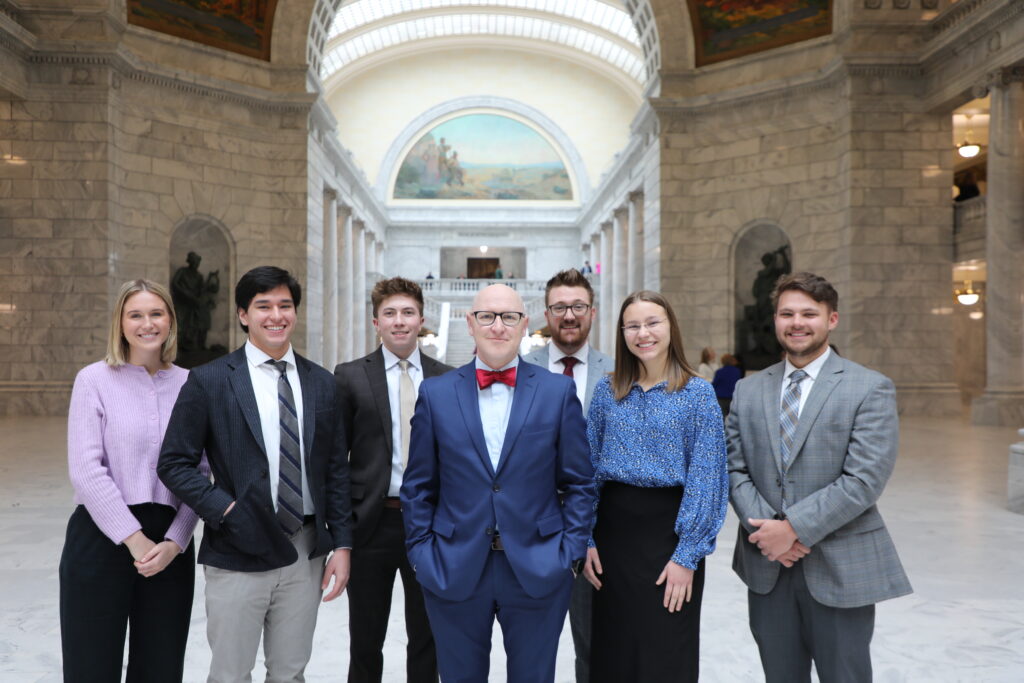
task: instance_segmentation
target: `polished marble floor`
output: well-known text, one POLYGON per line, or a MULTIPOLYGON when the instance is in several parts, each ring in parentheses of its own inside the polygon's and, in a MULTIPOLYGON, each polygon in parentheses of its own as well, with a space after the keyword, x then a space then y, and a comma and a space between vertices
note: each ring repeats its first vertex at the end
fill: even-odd
MULTIPOLYGON (((955 420, 915 418, 902 421, 901 460, 880 504, 916 591, 913 595, 879 605, 873 651, 877 682, 1007 682, 1024 680, 1024 518, 1005 509, 1008 444, 1019 439, 1015 430, 974 427, 955 420)), ((66 520, 72 508, 65 464, 65 420, 57 418, 0 418, 0 651, 0 683, 27 683, 60 680, 57 568, 66 520)), ((702 680, 727 683, 763 680, 746 622, 745 590, 729 568, 736 523, 731 515, 720 536, 719 549, 709 560, 703 613, 702 680)), ((307 681, 342 681, 347 668, 348 624, 345 598, 322 607, 307 681)), ((208 663, 200 571, 186 666, 186 682, 203 681, 208 663)), ((400 614, 401 592, 397 590, 386 654, 386 682, 404 681, 404 637, 400 614)), ((557 681, 572 681, 571 639, 566 627, 560 643, 557 681)), ((499 638, 495 638, 491 680, 504 681, 504 660, 499 638)))

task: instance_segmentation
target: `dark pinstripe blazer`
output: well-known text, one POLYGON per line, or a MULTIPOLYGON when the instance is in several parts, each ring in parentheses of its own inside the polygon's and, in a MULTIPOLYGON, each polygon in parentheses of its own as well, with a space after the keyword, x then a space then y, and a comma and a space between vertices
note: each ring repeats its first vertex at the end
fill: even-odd
MULTIPOLYGON (((298 557, 276 518, 271 492, 260 418, 243 347, 233 353, 191 370, 175 404, 162 446, 157 471, 165 485, 204 519, 205 529, 198 556, 199 563, 237 571, 263 571, 289 565, 298 557), (212 482, 201 474, 197 467, 205 451, 213 478, 212 482), (233 500, 237 504, 225 518, 224 512, 233 500)), ((352 546, 348 466, 344 433, 332 375, 326 370, 295 353, 302 394, 304 467, 316 514, 317 540, 312 558, 336 548, 352 546)))
POLYGON ((754 593, 766 594, 774 587, 781 565, 767 560, 746 537, 755 530, 746 526, 746 518, 771 518, 782 509, 785 496, 787 517, 801 541, 813 551, 801 561, 810 593, 820 603, 834 607, 858 607, 906 594, 912 590, 876 504, 894 468, 898 450, 898 419, 894 386, 887 377, 832 353, 823 365, 800 414, 788 468, 783 471, 780 450, 780 409, 784 362, 738 382, 726 424, 732 504, 741 521, 732 568, 754 593))

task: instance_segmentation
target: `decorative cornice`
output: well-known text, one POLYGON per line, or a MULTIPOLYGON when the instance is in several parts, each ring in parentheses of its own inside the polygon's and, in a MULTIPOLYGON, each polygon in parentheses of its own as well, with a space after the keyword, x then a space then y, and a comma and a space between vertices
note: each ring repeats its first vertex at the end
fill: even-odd
MULTIPOLYGON (((951 29, 964 22, 968 16, 981 7, 988 4, 989 0, 962 0, 952 5, 944 11, 929 24, 929 31, 933 37, 951 29)), ((1016 2, 1010 2, 1009 5, 1020 4, 1016 2)))
POLYGON ((278 93, 242 84, 205 78, 196 74, 185 74, 175 71, 159 72, 160 67, 140 62, 122 48, 108 52, 73 52, 42 50, 37 48, 27 53, 24 60, 29 65, 80 67, 75 69, 68 84, 73 85, 100 85, 88 74, 84 74, 79 70, 91 68, 109 69, 113 76, 111 87, 116 90, 120 87, 118 79, 128 80, 205 98, 209 98, 263 112, 304 115, 308 113, 317 97, 315 93, 297 92, 278 93))

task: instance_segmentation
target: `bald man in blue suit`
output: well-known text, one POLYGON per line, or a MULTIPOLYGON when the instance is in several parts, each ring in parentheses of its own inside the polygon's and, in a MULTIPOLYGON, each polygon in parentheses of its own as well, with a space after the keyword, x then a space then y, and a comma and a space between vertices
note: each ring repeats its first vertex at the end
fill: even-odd
POLYGON ((493 285, 480 291, 466 320, 478 347, 475 361, 443 376, 423 380, 413 420, 409 459, 401 491, 408 554, 422 588, 435 640, 440 674, 445 683, 487 683, 493 622, 496 617, 502 626, 510 683, 553 682, 558 641, 569 603, 575 567, 585 557, 596 494, 581 406, 572 379, 522 361, 516 353, 528 321, 520 295, 506 285, 493 285))

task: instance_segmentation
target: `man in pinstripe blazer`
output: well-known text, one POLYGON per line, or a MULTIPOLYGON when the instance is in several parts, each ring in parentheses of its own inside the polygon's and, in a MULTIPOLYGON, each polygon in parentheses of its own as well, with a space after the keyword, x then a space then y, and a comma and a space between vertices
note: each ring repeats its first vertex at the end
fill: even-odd
MULTIPOLYGON (((593 305, 593 289, 584 274, 574 268, 558 272, 546 283, 545 304, 545 317, 551 333, 551 343, 525 356, 524 360, 547 369, 555 374, 564 374, 573 377, 585 416, 588 412, 594 389, 600 378, 614 370, 614 359, 589 346, 588 339, 596 311, 593 305)), ((575 579, 569 610, 570 622, 575 651, 576 683, 589 683, 590 640, 593 588, 581 572, 575 579)))
POLYGON ((876 504, 895 465, 898 448, 898 421, 894 386, 887 377, 840 357, 828 347, 828 334, 838 323, 838 296, 832 285, 817 275, 801 273, 781 277, 773 293, 776 334, 786 353, 786 360, 738 383, 727 423, 731 500, 741 522, 732 566, 747 585, 751 631, 758 645, 767 683, 809 683, 812 659, 822 683, 841 681, 861 683, 871 680, 870 641, 874 629, 874 603, 910 593, 911 588, 876 504))

